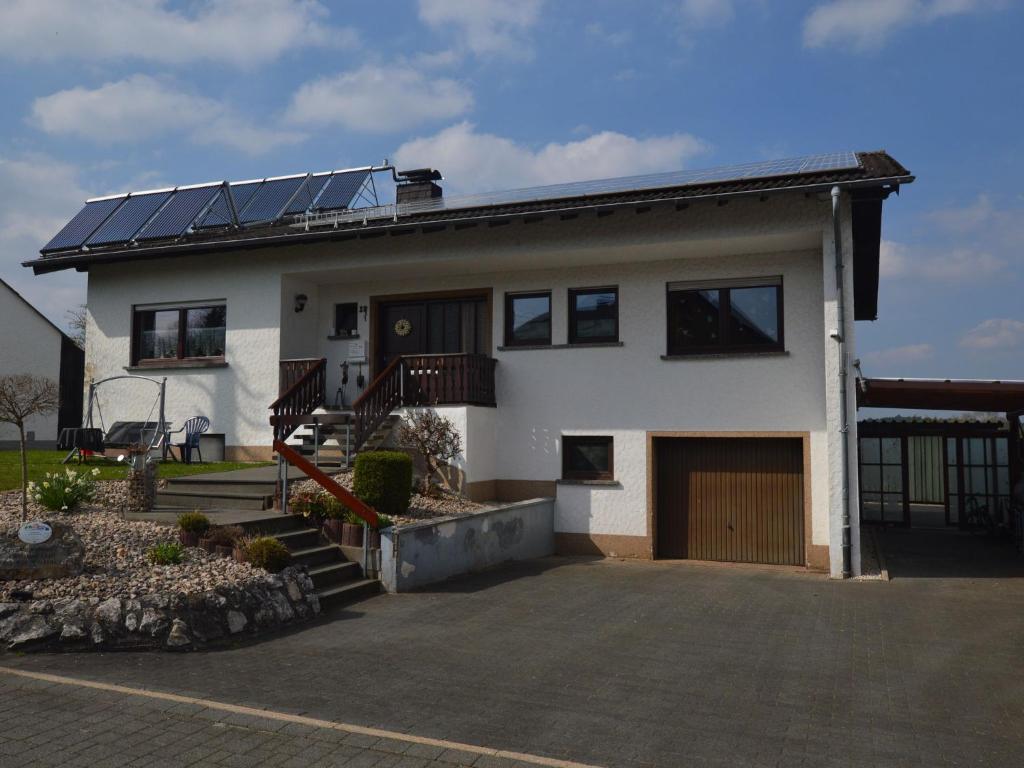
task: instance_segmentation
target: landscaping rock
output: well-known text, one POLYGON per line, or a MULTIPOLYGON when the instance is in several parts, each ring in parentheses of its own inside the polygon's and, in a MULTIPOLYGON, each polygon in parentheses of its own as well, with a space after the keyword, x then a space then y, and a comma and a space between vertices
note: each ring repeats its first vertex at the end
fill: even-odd
POLYGON ((167 637, 166 643, 169 648, 182 648, 191 645, 191 638, 188 631, 188 625, 180 619, 174 619, 171 629, 167 637))
MULTIPOLYGON (((0 580, 11 581, 57 579, 77 576, 83 572, 85 557, 85 547, 81 539, 70 525, 51 521, 52 536, 47 541, 35 544, 28 544, 19 540, 16 527, 0 536, 0 580)), ((4 520, 9 526, 11 521, 4 520)))

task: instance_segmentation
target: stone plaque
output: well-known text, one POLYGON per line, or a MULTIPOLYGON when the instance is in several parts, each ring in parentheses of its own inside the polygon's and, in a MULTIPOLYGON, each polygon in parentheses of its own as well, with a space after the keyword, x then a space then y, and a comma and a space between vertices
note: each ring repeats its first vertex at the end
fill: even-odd
POLYGON ((28 544, 37 544, 45 542, 51 538, 52 530, 50 526, 44 522, 40 521, 30 521, 20 525, 18 536, 21 541, 28 544))

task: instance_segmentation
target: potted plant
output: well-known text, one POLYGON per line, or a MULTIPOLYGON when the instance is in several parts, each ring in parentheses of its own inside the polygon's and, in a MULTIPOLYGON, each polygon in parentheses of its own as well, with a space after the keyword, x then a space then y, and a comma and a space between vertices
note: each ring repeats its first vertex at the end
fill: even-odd
POLYGON ((343 532, 344 522, 347 512, 346 508, 333 496, 325 495, 322 500, 322 513, 323 521, 322 526, 325 536, 332 542, 340 544, 343 540, 343 532))
POLYGON ((362 547, 363 543, 364 524, 362 519, 350 511, 346 510, 343 519, 341 534, 341 544, 345 546, 356 547, 362 547))
POLYGON ((180 514, 177 520, 179 529, 179 538, 183 546, 188 547, 194 547, 198 546, 200 538, 204 536, 210 528, 211 524, 209 518, 205 515, 197 511, 180 514))
POLYGON ((323 494, 317 489, 303 489, 290 496, 288 504, 290 513, 302 515, 312 527, 319 528, 322 522, 323 514, 323 494))

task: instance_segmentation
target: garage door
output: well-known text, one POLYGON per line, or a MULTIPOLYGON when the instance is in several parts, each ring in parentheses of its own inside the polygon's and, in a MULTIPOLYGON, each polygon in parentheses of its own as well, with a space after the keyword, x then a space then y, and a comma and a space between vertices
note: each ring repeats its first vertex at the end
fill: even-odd
POLYGON ((659 557, 757 563, 805 565, 804 548, 803 447, 800 438, 655 438, 657 551, 659 557))

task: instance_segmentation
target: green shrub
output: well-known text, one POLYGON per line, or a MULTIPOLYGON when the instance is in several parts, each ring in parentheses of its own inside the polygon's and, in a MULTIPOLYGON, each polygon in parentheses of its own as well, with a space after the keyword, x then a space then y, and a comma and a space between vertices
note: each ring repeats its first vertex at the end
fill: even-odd
POLYGON ((201 536, 207 532, 211 527, 211 522, 207 516, 199 512, 195 512, 182 513, 177 519, 179 529, 186 532, 198 534, 201 536))
POLYGON ((156 565, 171 565, 181 563, 184 551, 181 545, 176 542, 166 542, 151 547, 147 552, 147 556, 150 562, 156 565))
POLYGON ((388 515, 382 514, 378 514, 378 524, 377 529, 379 530, 390 527, 394 526, 394 522, 388 515))
POLYGON ((214 545, 232 547, 244 536, 244 530, 239 526, 225 526, 219 525, 210 527, 204 538, 214 545))
POLYGON ((353 492, 358 498, 374 508, 380 513, 388 515, 402 515, 406 513, 410 504, 412 484, 412 461, 409 455, 398 451, 373 451, 358 455, 355 462, 353 484, 353 492))
POLYGON ((245 546, 246 560, 254 566, 276 573, 289 565, 291 556, 286 546, 275 538, 268 536, 262 536, 246 541, 245 546))
POLYGON ((95 478, 99 473, 99 469, 94 469, 88 474, 77 472, 68 468, 65 472, 46 473, 45 480, 39 483, 29 483, 27 491, 32 499, 49 510, 69 512, 74 510, 84 501, 92 500, 95 493, 95 478))
POLYGON ((326 519, 338 519, 345 520, 349 511, 338 499, 327 493, 323 493, 320 505, 320 513, 326 519))

